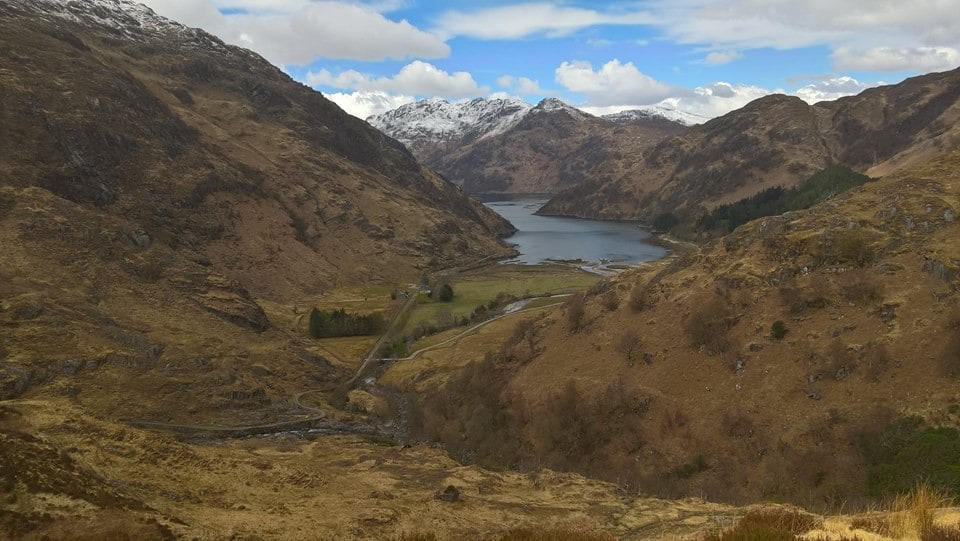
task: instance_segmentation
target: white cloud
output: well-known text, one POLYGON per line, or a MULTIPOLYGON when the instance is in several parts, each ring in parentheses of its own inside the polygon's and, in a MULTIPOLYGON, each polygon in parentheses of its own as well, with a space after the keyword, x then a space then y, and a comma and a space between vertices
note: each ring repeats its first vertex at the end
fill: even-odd
POLYGON ((304 65, 320 58, 364 60, 406 59, 411 57, 436 58, 448 56, 451 50, 440 37, 417 28, 405 20, 393 21, 377 10, 390 6, 361 4, 347 1, 265 0, 144 0, 154 11, 188 25, 201 27, 230 43, 253 49, 277 65, 291 64, 304 65), (243 12, 224 15, 217 9, 233 7, 243 12))
POLYGON ((448 73, 431 64, 417 60, 406 65, 393 77, 371 78, 354 70, 348 70, 335 75, 325 69, 307 74, 305 82, 311 86, 321 86, 370 92, 375 91, 433 97, 472 97, 489 93, 490 88, 479 86, 469 72, 448 73))
POLYGON ((960 21, 957 0, 808 0, 800 3, 794 0, 652 0, 647 6, 657 19, 656 25, 669 37, 685 44, 706 44, 717 50, 763 48, 788 49, 824 45, 834 50, 835 67, 839 69, 894 70, 925 71, 955 67, 960 61, 956 55, 960 42, 960 21))
POLYGON ((743 57, 742 53, 732 50, 730 51, 715 51, 708 53, 704 60, 705 63, 709 65, 724 65, 739 59, 743 57))
POLYGON ((709 118, 717 117, 744 106, 750 102, 770 94, 783 91, 778 89, 774 91, 753 85, 731 84, 724 82, 718 82, 695 88, 692 93, 684 96, 672 97, 664 100, 659 104, 682 111, 709 118))
POLYGON ((833 100, 846 96, 857 94, 867 89, 884 83, 863 83, 853 78, 846 76, 842 76, 811 83, 798 89, 795 93, 797 96, 812 104, 820 101, 833 100))
POLYGON ((926 47, 904 48, 878 47, 865 50, 857 50, 843 47, 834 51, 832 57, 835 66, 842 70, 887 71, 914 71, 919 72, 942 71, 955 68, 960 64, 960 51, 950 47, 926 47))
POLYGON ((539 82, 523 76, 517 77, 510 75, 503 75, 497 79, 497 83, 500 87, 514 91, 519 95, 542 95, 546 93, 539 85, 539 82))
POLYGON ((501 91, 493 92, 486 98, 490 100, 503 99, 521 99, 517 96, 515 96, 507 92, 501 91))
MULTIPOLYGON (((717 82, 696 88, 691 92, 678 94, 662 100, 652 105, 688 113, 704 120, 720 116, 740 108, 757 99, 774 93, 787 94, 785 89, 769 89, 758 86, 723 82, 717 82)), ((863 83, 846 75, 822 80, 806 85, 789 94, 795 95, 810 103, 827 100, 832 100, 859 93, 866 89, 883 83, 863 83)), ((639 102, 620 102, 623 104, 613 104, 605 106, 581 106, 586 112, 596 115, 610 114, 626 110, 642 108, 651 104, 639 102)))
POLYGON ((631 62, 621 63, 617 58, 603 65, 600 69, 595 71, 591 63, 584 61, 563 62, 555 71, 557 82, 571 92, 585 96, 590 106, 602 106, 620 103, 631 103, 646 104, 655 103, 675 93, 677 90, 643 73, 631 62))
POLYGON ((647 102, 624 102, 602 106, 586 106, 580 107, 586 112, 597 115, 611 114, 626 110, 643 108, 651 106, 658 106, 665 109, 680 111, 689 114, 692 119, 699 118, 703 121, 720 116, 739 108, 754 100, 782 90, 772 91, 757 86, 716 82, 651 103, 647 102))
POLYGON ((392 95, 385 92, 377 91, 367 92, 361 91, 350 93, 338 93, 326 94, 326 97, 338 105, 347 113, 362 119, 395 109, 405 104, 415 101, 414 96, 398 95, 392 95))
POLYGON ((566 36, 582 28, 599 25, 626 25, 649 24, 655 21, 647 12, 602 12, 591 9, 555 5, 551 3, 539 2, 496 7, 469 11, 449 11, 441 15, 438 20, 438 32, 450 36, 465 36, 482 39, 517 39, 533 35, 544 35, 550 37, 566 36))

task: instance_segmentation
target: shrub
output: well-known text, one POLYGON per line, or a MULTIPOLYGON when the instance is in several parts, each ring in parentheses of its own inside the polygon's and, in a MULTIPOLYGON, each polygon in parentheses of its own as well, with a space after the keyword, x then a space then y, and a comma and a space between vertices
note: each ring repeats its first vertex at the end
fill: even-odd
POLYGON ((709 470, 710 466, 707 462, 703 455, 697 455, 691 462, 683 464, 674 469, 673 472, 676 476, 682 479, 688 479, 699 473, 709 470))
POLYGON ((651 300, 644 286, 638 284, 633 287, 631 291, 628 304, 634 312, 639 312, 653 305, 652 304, 651 300))
POLYGON ((826 363, 824 369, 826 376, 832 377, 835 381, 840 381, 846 378, 856 367, 856 359, 846 344, 838 339, 834 339, 827 347, 823 353, 823 357, 826 363))
POLYGON ((840 260, 852 263, 862 267, 870 263, 875 258, 873 249, 862 230, 858 229, 847 229, 837 233, 834 237, 834 242, 837 256, 840 260))
POLYGON ((722 353, 729 348, 728 331, 733 323, 732 313, 722 298, 715 296, 700 309, 692 314, 688 319, 685 326, 686 331, 694 346, 702 347, 710 354, 722 353))
POLYGON ((862 270, 849 272, 844 274, 841 280, 840 287, 841 294, 846 301, 863 303, 868 302, 878 302, 883 299, 884 289, 883 284, 862 270))
POLYGON ((615 290, 610 290, 605 293, 601 298, 601 304, 604 309, 608 311, 614 311, 618 309, 620 303, 619 298, 615 290))
POLYGON ((449 302, 453 300, 454 296, 454 292, 452 287, 448 284, 444 284, 439 288, 438 299, 442 302, 449 302))
POLYGON ((825 277, 819 274, 811 277, 807 282, 796 287, 782 287, 779 291, 781 298, 788 309, 793 314, 800 314, 811 308, 825 308, 834 296, 830 281, 825 277))
POLYGON ((528 319, 523 319, 516 324, 511 335, 501 346, 499 352, 504 359, 511 360, 517 360, 524 362, 532 358, 536 353, 536 336, 537 330, 533 321, 528 319), (520 346, 525 346, 519 350, 520 346))
POLYGON ((585 296, 581 293, 577 293, 570 298, 566 304, 566 314, 568 326, 568 330, 572 333, 578 332, 582 327, 584 323, 584 318, 586 313, 585 302, 585 296))
POLYGON ((888 350, 884 344, 871 342, 865 345, 862 353, 861 364, 865 367, 867 380, 874 383, 879 382, 889 368, 890 362, 890 355, 888 350))
POLYGON ((789 331, 785 324, 782 320, 776 320, 771 326, 771 337, 777 340, 782 340, 786 335, 789 331))

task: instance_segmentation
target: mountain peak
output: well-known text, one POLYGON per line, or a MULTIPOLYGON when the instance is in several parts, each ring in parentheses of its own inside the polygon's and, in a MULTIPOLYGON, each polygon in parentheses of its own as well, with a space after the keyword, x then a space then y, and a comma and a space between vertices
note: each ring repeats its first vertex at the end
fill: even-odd
POLYGON ((575 119, 579 120, 591 116, 584 112, 570 105, 558 98, 545 98, 538 103, 536 107, 533 108, 532 112, 565 112, 575 119))

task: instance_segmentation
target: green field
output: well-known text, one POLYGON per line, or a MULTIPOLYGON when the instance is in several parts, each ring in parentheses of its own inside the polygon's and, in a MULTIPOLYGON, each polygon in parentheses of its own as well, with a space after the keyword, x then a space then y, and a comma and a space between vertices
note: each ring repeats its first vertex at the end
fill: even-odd
POLYGON ((474 309, 491 301, 501 292, 520 297, 549 295, 570 293, 586 289, 598 281, 599 277, 576 268, 562 265, 493 265, 453 276, 436 278, 438 283, 448 283, 453 287, 454 297, 452 301, 445 303, 422 297, 403 330, 411 329, 421 322, 431 322, 436 324, 445 319, 457 319, 470 316, 474 309))

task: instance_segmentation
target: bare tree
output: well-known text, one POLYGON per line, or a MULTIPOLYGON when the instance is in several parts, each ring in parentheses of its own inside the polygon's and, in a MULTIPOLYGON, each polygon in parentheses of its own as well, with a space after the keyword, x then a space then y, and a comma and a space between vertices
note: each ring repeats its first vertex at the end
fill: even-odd
POLYGON ((576 333, 583 327, 584 319, 586 313, 585 302, 585 296, 581 293, 577 293, 570 298, 566 305, 566 309, 568 328, 571 333, 576 333))
POLYGON ((617 351, 625 355, 628 362, 633 362, 638 354, 641 352, 642 342, 638 332, 633 329, 629 329, 621 337, 616 347, 617 351))

